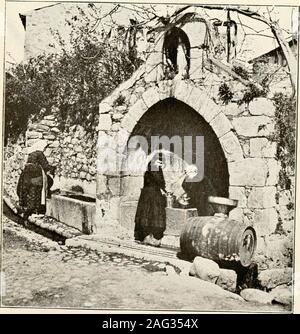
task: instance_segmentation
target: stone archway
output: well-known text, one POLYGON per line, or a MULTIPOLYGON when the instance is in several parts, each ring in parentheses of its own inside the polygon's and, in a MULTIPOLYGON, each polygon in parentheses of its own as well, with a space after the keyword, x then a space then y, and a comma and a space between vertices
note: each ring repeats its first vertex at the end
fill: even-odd
POLYGON ((240 161, 244 159, 241 145, 233 130, 233 127, 231 123, 222 111, 222 107, 213 102, 213 100, 208 96, 207 92, 183 81, 176 82, 175 85, 168 85, 168 83, 162 81, 156 86, 152 87, 145 91, 141 98, 132 106, 129 109, 122 121, 120 129, 127 132, 128 138, 133 131, 134 127, 140 119, 147 111, 150 108, 158 102, 168 98, 174 98, 186 104, 194 110, 209 124, 216 135, 223 149, 226 158, 228 162, 240 161))
MULTIPOLYGON (((100 114, 99 124, 101 124, 103 130, 99 130, 99 135, 111 138, 118 137, 122 138, 122 145, 117 148, 118 152, 116 152, 118 159, 124 159, 126 150, 127 143, 137 123, 148 110, 157 103, 169 98, 173 98, 185 104, 196 112, 210 126, 221 146, 228 165, 229 177, 229 192, 231 187, 230 163, 240 162, 244 160, 243 153, 240 143, 233 130, 232 124, 224 114, 221 106, 216 104, 209 96, 206 91, 198 88, 184 81, 172 81, 158 81, 156 85, 149 86, 135 103, 129 104, 119 124, 118 131, 115 133, 112 129, 111 116, 107 113, 110 107, 105 99, 99 106, 100 114)), ((113 222, 118 224, 120 220, 121 186, 121 169, 122 163, 120 163, 113 174, 97 173, 97 184, 96 215, 101 222, 113 222), (103 216, 103 201, 106 208, 103 216)), ((100 142, 99 150, 101 151, 103 146, 100 142)), ((142 179, 139 184, 142 185, 142 179)), ((117 92, 113 95, 117 96, 117 92)))
MULTIPOLYGON (((122 144, 112 150, 121 162, 124 157, 128 141, 137 123, 148 110, 157 103, 169 98, 173 98, 184 103, 191 108, 208 123, 220 144, 227 162, 229 177, 229 197, 239 201, 238 207, 230 212, 230 217, 242 221, 246 221, 260 228, 262 235, 273 230, 276 223, 275 193, 278 176, 278 165, 271 152, 257 151, 253 145, 264 140, 264 136, 272 130, 271 118, 266 116, 254 116, 260 111, 256 109, 253 114, 240 115, 242 111, 235 112, 238 106, 230 105, 236 114, 229 120, 226 115, 226 107, 216 104, 206 88, 200 88, 185 80, 162 80, 149 83, 141 82, 136 84, 137 78, 141 78, 141 72, 122 85, 99 105, 100 116, 99 121, 99 138, 97 148, 98 152, 102 152, 106 138, 113 139, 119 135, 122 139, 122 144), (127 96, 125 104, 121 106, 115 104, 116 99, 123 93, 127 96)), ((121 183, 122 173, 117 168, 111 175, 97 170, 97 192, 96 207, 99 224, 111 222, 118 225, 120 220, 121 183), (105 206, 103 211, 103 201, 105 206)))
MULTIPOLYGON (((197 164, 199 169, 204 167, 203 173, 205 181, 200 180, 193 185, 189 185, 193 193, 192 199, 193 207, 198 208, 198 215, 207 215, 211 210, 209 203, 205 203, 199 199, 203 197, 204 185, 211 195, 223 197, 228 197, 229 193, 229 178, 227 161, 220 143, 216 135, 209 124, 193 109, 186 104, 174 98, 169 98, 158 102, 151 107, 140 119, 135 126, 131 134, 130 139, 137 138, 142 138, 143 149, 139 149, 140 158, 150 154, 156 149, 153 145, 153 138, 164 138, 168 140, 161 142, 162 148, 168 152, 175 152, 172 143, 172 138, 180 141, 179 151, 170 158, 167 167, 164 171, 164 176, 166 184, 166 190, 177 179, 182 175, 183 169, 181 166, 180 159, 192 158, 189 163, 197 164), (196 137, 204 139, 204 149, 202 153, 200 146, 196 142, 196 137), (171 168, 175 166, 175 171, 171 168)), ((143 186, 143 176, 145 169, 137 170, 128 170, 123 169, 123 173, 121 177, 121 185, 120 218, 121 224, 129 229, 133 229, 135 211, 140 195, 140 191, 143 186)), ((128 162, 131 159, 137 163, 136 159, 127 151, 128 162)))
MULTIPOLYGON (((218 192, 218 196, 228 196, 230 183, 229 176, 229 167, 228 163, 238 161, 244 160, 242 149, 238 139, 233 131, 231 123, 222 112, 222 107, 217 105, 210 99, 205 91, 197 88, 183 81, 179 81, 172 85, 168 85, 168 82, 159 82, 157 86, 154 86, 145 91, 137 102, 131 106, 121 122, 120 127, 120 131, 127 136, 127 141, 134 134, 137 126, 141 119, 145 117, 149 110, 162 103, 171 99, 175 100, 180 104, 184 105, 200 118, 195 117, 195 121, 202 119, 213 134, 222 154, 224 158, 225 169, 226 186, 218 192)), ((119 215, 125 227, 132 228, 135 211, 140 190, 143 184, 143 177, 140 175, 135 178, 128 177, 120 180, 120 210, 119 215), (126 194, 126 200, 122 200, 123 194, 126 194)))

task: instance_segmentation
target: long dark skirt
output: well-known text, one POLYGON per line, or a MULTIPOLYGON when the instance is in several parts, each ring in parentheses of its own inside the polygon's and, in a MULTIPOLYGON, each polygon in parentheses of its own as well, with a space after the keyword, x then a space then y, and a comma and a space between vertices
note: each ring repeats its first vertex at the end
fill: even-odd
POLYGON ((41 196, 43 185, 42 174, 41 167, 31 164, 27 164, 21 174, 18 183, 17 188, 17 192, 19 199, 19 204, 20 208, 26 215, 30 215, 34 213, 40 214, 44 214, 46 209, 45 205, 41 205, 41 196))
POLYGON ((134 234, 136 240, 143 241, 146 236, 152 233, 155 239, 161 239, 165 230, 166 226, 166 215, 165 211, 166 203, 166 198, 162 195, 160 190, 156 187, 144 187, 141 191, 141 193, 138 204, 135 219, 135 229, 134 234))

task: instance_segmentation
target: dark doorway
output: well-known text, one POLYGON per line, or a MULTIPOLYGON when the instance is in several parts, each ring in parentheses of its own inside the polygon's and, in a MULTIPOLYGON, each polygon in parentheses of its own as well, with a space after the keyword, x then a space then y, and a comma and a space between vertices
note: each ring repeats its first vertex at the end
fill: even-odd
MULTIPOLYGON (((135 126, 131 136, 143 136, 147 138, 149 150, 145 153, 149 154, 151 136, 166 136, 170 137, 177 136, 183 137, 186 136, 193 136, 193 141, 196 136, 204 136, 204 176, 212 185, 215 191, 212 195, 224 197, 228 197, 229 177, 226 159, 218 139, 210 125, 193 109, 184 103, 173 98, 170 98, 157 103, 146 112, 135 126)), ((196 155, 195 148, 193 144, 193 155, 196 155)))

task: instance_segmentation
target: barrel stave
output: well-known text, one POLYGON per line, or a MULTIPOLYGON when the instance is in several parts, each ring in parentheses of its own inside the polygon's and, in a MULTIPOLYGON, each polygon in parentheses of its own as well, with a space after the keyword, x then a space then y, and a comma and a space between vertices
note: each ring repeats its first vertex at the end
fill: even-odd
MULTIPOLYGON (((228 218, 212 216, 214 217, 192 217, 188 219, 182 231, 180 238, 180 242, 181 252, 192 260, 195 256, 199 256, 211 259, 217 262, 224 261, 238 261, 239 259, 243 235, 248 226, 244 223, 228 219, 228 218)), ((242 265, 248 265, 249 260, 242 262, 242 265)), ((247 258, 252 256, 252 254, 246 254, 247 258)))

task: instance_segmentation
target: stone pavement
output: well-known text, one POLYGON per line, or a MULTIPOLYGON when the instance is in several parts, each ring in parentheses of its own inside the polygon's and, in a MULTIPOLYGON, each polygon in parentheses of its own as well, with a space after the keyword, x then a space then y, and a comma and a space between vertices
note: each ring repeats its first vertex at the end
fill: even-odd
POLYGON ((222 311, 231 310, 242 311, 283 312, 289 310, 279 305, 262 306, 246 302, 239 296, 224 290, 213 284, 191 277, 178 275, 175 268, 166 262, 156 261, 151 261, 122 254, 110 253, 79 247, 72 247, 64 246, 23 228, 3 217, 3 237, 4 244, 2 269, 5 274, 6 291, 2 301, 2 306, 13 307, 78 308, 99 309, 146 310, 157 310, 222 311))

